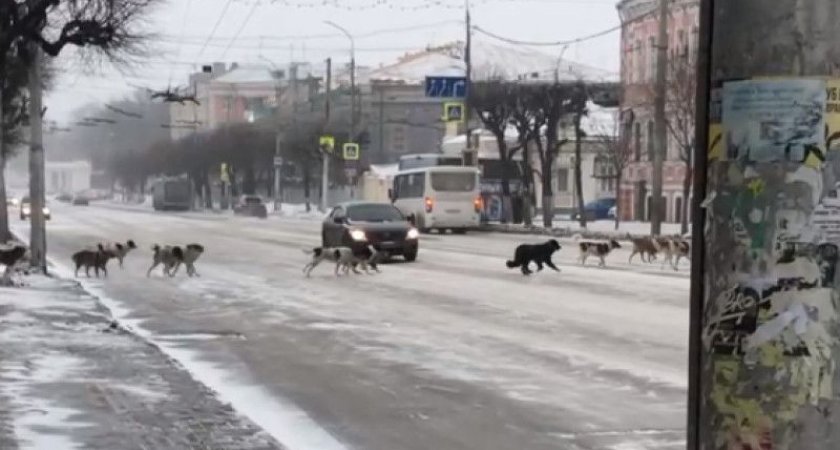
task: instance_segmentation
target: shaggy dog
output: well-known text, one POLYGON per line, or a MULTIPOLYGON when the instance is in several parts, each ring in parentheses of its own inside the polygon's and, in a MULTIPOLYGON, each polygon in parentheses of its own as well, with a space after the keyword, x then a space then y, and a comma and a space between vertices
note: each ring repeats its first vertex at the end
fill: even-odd
POLYGON ((612 239, 608 242, 596 242, 588 241, 580 242, 579 245, 580 253, 579 260, 582 265, 585 265, 586 259, 590 256, 594 256, 600 258, 599 267, 605 267, 605 257, 609 255, 613 250, 621 247, 617 241, 612 239))
POLYGON ((184 259, 184 252, 182 248, 178 246, 169 246, 169 245, 162 247, 156 244, 152 247, 153 253, 153 263, 147 272, 147 277, 149 277, 154 269, 159 265, 163 265, 163 274, 172 277, 171 270, 179 265, 184 259))
POLYGON ((542 244, 534 245, 525 244, 521 245, 516 248, 513 260, 508 260, 506 263, 507 267, 511 269, 519 267, 524 275, 529 275, 533 272, 529 268, 530 263, 533 262, 537 264, 537 271, 543 270, 543 264, 556 271, 560 271, 551 260, 552 254, 561 249, 561 247, 557 240, 552 239, 542 244))
POLYGON ((194 265, 198 258, 206 251, 202 245, 193 243, 194 244, 189 244, 184 248, 182 261, 177 262, 170 276, 174 276, 177 272, 182 262, 185 265, 187 273, 189 277, 200 276, 197 272, 194 265))
POLYGON ((643 262, 649 263, 653 261, 660 250, 658 242, 650 237, 640 237, 634 238, 628 234, 628 239, 632 242, 633 248, 627 263, 632 263, 633 257, 638 254, 643 262))
POLYGON ((358 263, 359 259, 354 254, 352 250, 348 247, 318 247, 304 253, 312 254, 312 259, 303 267, 303 272, 309 277, 313 269, 321 263, 325 261, 335 262, 335 268, 334 272, 336 276, 340 276, 340 269, 347 273, 351 267, 358 263))
POLYGON ((72 255, 72 259, 75 264, 75 270, 74 275, 78 278, 78 273, 80 268, 84 267, 86 276, 90 277, 89 271, 92 266, 95 270, 95 274, 98 279, 100 270, 102 271, 105 277, 107 277, 107 270, 106 266, 110 256, 105 250, 102 244, 98 244, 97 249, 93 250, 87 249, 79 251, 72 255))
POLYGON ((119 243, 109 243, 103 244, 106 253, 108 253, 110 257, 118 260, 120 268, 123 268, 123 263, 125 258, 129 252, 137 248, 136 243, 132 240, 128 240, 125 244, 119 243))
POLYGON ((0 247, 0 265, 5 266, 3 277, 0 285, 8 286, 13 285, 12 278, 11 278, 14 266, 25 257, 27 250, 25 246, 18 244, 14 244, 10 247, 0 247))

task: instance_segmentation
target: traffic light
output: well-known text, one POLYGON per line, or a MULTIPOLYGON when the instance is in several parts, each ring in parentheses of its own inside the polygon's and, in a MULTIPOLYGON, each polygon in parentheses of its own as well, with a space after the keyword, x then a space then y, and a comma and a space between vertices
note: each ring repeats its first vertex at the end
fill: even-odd
POLYGON ((320 150, 326 153, 333 153, 335 145, 335 140, 333 136, 326 135, 319 138, 319 144, 320 150))

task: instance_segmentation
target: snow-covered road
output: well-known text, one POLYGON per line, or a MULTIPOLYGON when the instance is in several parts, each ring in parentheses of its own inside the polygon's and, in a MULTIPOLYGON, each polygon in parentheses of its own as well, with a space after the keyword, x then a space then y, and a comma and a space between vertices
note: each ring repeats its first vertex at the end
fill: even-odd
POLYGON ((335 278, 330 267, 319 267, 309 280, 300 274, 307 257, 300 250, 319 244, 318 222, 272 218, 266 221, 210 215, 169 215, 97 206, 87 208, 54 205, 54 219, 48 226, 50 252, 55 261, 68 263, 71 252, 102 240, 135 240, 141 248, 130 255, 122 272, 112 263, 108 281, 87 283, 92 290, 112 300, 122 315, 136 323, 219 394, 293 450, 314 448, 405 449, 684 449, 688 308, 688 274, 685 265, 678 274, 655 265, 628 265, 626 248, 611 255, 606 269, 575 265, 576 253, 570 241, 555 258, 563 273, 548 271, 527 278, 503 265, 517 244, 545 238, 497 234, 472 234, 464 236, 423 236, 418 262, 388 264, 379 275, 335 278), (153 243, 185 244, 193 242, 204 244, 208 251, 197 264, 201 279, 146 277, 153 243))

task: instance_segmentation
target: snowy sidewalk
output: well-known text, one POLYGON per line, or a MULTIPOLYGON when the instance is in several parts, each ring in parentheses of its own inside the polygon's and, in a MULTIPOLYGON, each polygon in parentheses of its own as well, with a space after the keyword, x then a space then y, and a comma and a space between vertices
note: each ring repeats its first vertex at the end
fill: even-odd
POLYGON ((25 277, 26 288, 0 288, 0 449, 165 449, 281 449, 269 435, 217 399, 215 395, 170 360, 157 348, 111 324, 107 311, 75 282, 38 276, 25 277))

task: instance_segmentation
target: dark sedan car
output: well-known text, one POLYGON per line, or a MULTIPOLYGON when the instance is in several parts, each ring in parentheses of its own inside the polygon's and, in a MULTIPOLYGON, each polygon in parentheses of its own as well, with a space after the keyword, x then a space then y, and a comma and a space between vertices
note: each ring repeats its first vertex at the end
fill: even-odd
POLYGON ((405 216, 393 205, 386 203, 362 202, 339 204, 329 214, 322 227, 322 242, 325 247, 349 247, 355 249, 359 249, 369 244, 374 246, 378 250, 391 256, 400 255, 404 257, 406 261, 414 261, 418 253, 418 242, 419 232, 405 216))
POLYGON ((267 218, 267 208, 261 197, 253 195, 242 195, 234 206, 234 214, 239 215, 262 218, 267 218))

